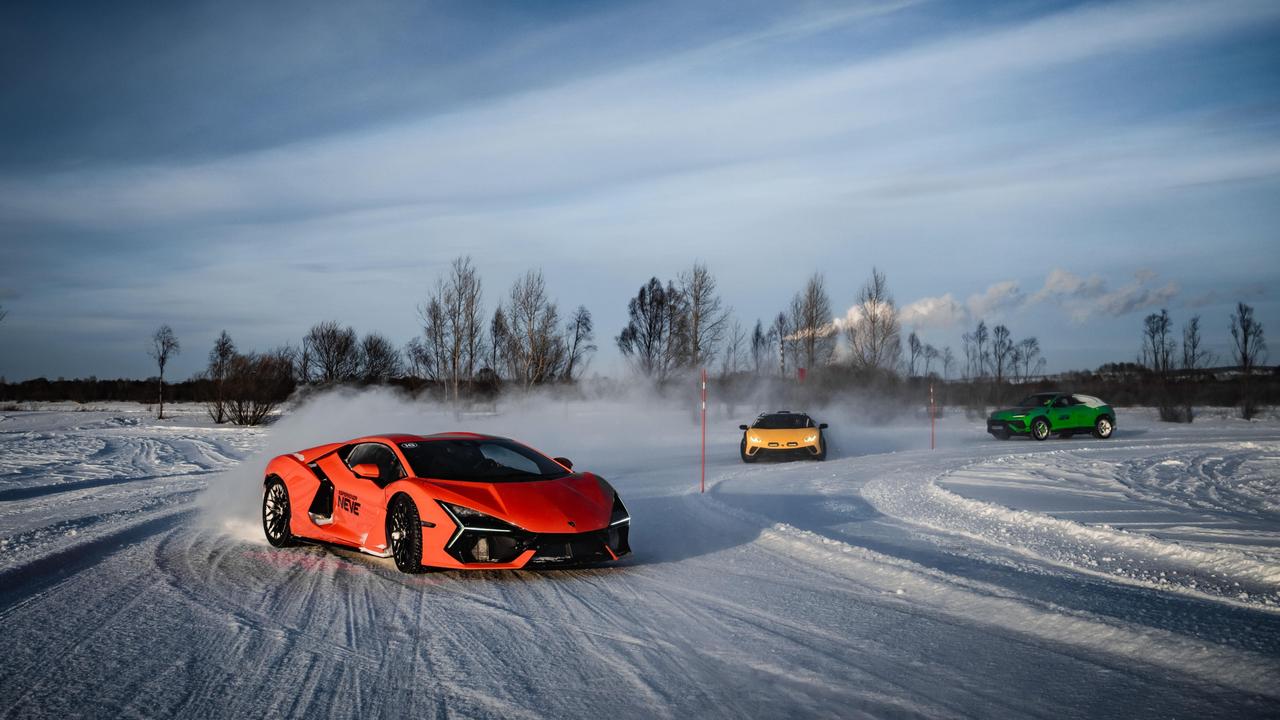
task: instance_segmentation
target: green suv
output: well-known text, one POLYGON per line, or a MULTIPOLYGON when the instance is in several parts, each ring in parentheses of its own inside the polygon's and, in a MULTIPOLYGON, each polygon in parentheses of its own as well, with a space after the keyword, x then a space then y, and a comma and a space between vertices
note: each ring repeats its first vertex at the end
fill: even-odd
POLYGON ((987 431, 996 438, 1006 440, 1013 435, 1028 435, 1037 440, 1044 440, 1053 432, 1065 438, 1077 433, 1091 432, 1098 438, 1105 439, 1111 436, 1115 427, 1115 412, 1110 406, 1098 398, 1085 395, 1061 393, 1040 393, 1027 396, 1016 407, 993 412, 987 422, 987 431))

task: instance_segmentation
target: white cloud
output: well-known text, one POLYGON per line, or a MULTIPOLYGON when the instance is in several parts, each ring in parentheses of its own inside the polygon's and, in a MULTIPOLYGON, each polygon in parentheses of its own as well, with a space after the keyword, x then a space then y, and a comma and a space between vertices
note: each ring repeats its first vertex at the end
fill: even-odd
POLYGON ((1280 147, 1271 142, 1231 148, 1201 138, 1199 127, 1144 128, 1131 135, 1113 134, 1115 147, 1096 140, 1096 133, 1016 158, 993 154, 976 166, 969 152, 987 142, 985 116, 973 107, 992 108, 992 97, 1029 74, 1103 55, 1198 38, 1254 24, 1280 13, 1275 3, 1238 0, 1213 4, 1137 2, 1072 10, 1025 23, 818 69, 806 66, 756 75, 735 72, 763 44, 850 21, 847 11, 780 25, 776 31, 758 32, 558 87, 518 94, 424 119, 200 163, 115 168, 0 179, 0 211, 13 216, 102 228, 287 214, 310 215, 413 206, 442 214, 492 203, 507 207, 570 194, 586 195, 683 178, 715 168, 734 168, 714 188, 700 182, 701 196, 749 196, 778 175, 777 163, 797 163, 806 181, 793 188, 802 197, 771 196, 775 204, 812 202, 815 188, 833 197, 924 188, 932 192, 1018 192, 1044 195, 1047 188, 1105 196, 1117 188, 1145 192, 1154 176, 1167 185, 1257 176, 1280 170, 1280 147), (949 142, 924 149, 939 160, 923 171, 897 154, 920 146, 895 130, 929 117, 948 117, 954 129, 949 142))
POLYGON ((971 316, 978 319, 984 319, 994 316, 999 316, 1009 311, 1017 309, 1025 304, 1025 295, 1015 281, 1010 280, 996 283, 990 286, 982 293, 971 295, 967 301, 967 308, 971 316))
POLYGON ((1105 281, 1095 274, 1086 279, 1067 270, 1056 268, 1048 274, 1043 288, 1032 297, 1031 302, 1041 302, 1047 300, 1053 300, 1065 297, 1070 298, 1094 298, 1106 293, 1105 281))
POLYGON ((1180 286, 1172 281, 1160 285, 1159 275, 1146 267, 1135 271, 1132 281, 1114 290, 1110 289, 1105 280, 1095 275, 1087 279, 1063 269, 1055 269, 1050 272, 1042 289, 1033 296, 1032 302, 1052 302, 1064 308, 1074 324, 1081 324, 1096 316, 1117 317, 1145 309, 1167 306, 1180 294, 1180 286))

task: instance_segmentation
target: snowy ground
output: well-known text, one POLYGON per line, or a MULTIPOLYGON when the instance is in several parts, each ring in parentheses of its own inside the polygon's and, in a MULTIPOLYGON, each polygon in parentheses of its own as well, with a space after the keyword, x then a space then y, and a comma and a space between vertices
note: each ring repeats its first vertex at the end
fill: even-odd
POLYGON ((708 436, 708 493, 697 493, 697 435, 688 415, 642 405, 531 403, 492 416, 435 414, 375 395, 322 399, 265 431, 212 427, 197 408, 178 408, 173 419, 158 422, 138 406, 46 407, 0 415, 0 716, 479 717, 1275 717, 1280 714, 1280 422, 1247 423, 1219 415, 1183 427, 1158 423, 1148 410, 1122 411, 1113 440, 995 441, 963 416, 943 421, 935 452, 921 423, 857 428, 833 413, 829 462, 740 464, 736 455, 740 417, 716 416, 708 436), (634 555, 617 567, 573 571, 400 575, 389 562, 323 546, 274 551, 262 541, 255 517, 261 468, 268 455, 364 432, 471 429, 512 435, 608 477, 632 510, 634 555))

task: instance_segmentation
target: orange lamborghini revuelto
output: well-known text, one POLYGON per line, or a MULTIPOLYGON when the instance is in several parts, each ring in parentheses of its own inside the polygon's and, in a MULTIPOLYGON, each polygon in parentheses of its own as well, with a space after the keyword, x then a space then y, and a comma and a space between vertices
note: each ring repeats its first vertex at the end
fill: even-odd
POLYGON ((609 562, 629 553, 630 516, 613 486, 590 472, 574 472, 569 459, 548 457, 511 439, 461 432, 422 436, 402 434, 365 437, 278 456, 266 467, 262 511, 264 532, 271 545, 282 548, 301 540, 327 542, 351 547, 379 557, 393 557, 398 570, 417 573, 425 568, 470 569, 510 569, 609 562))

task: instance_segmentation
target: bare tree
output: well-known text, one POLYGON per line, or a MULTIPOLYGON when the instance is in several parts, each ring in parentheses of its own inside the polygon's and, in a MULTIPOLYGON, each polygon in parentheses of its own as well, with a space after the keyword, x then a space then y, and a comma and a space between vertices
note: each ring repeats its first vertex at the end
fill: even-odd
POLYGON ((1183 326, 1182 339, 1182 369, 1193 371, 1207 367, 1212 364, 1214 358, 1213 353, 1203 349, 1200 328, 1200 315, 1195 315, 1183 326))
POLYGON ((722 358, 721 376, 727 376, 739 372, 742 368, 748 365, 745 354, 748 337, 745 330, 739 321, 735 319, 729 329, 722 358))
POLYGON ((987 347, 987 343, 990 337, 990 332, 984 320, 980 320, 975 328, 974 339, 977 361, 977 373, 978 377, 986 377, 991 364, 990 357, 987 347))
POLYGON ((725 308, 717 292, 717 282, 705 264, 695 263, 689 272, 681 273, 678 279, 678 288, 683 300, 683 308, 687 318, 683 322, 685 334, 684 349, 687 354, 685 361, 689 367, 698 368, 704 367, 712 362, 728 326, 729 311, 725 308))
POLYGON ((921 356, 923 351, 923 345, 914 329, 908 336, 908 354, 909 358, 908 369, 908 377, 913 377, 916 373, 916 363, 921 356))
POLYGON ((308 364, 314 363, 315 371, 315 380, 322 384, 329 384, 353 381, 360 376, 360 349, 355 330, 350 327, 343 327, 335 321, 326 321, 314 325, 303 339, 303 350, 310 359, 308 364))
POLYGON ((1150 368, 1161 378, 1166 378, 1172 368, 1172 360, 1175 349, 1175 343, 1172 333, 1172 324, 1167 310, 1162 309, 1160 313, 1152 313, 1144 318, 1144 325, 1141 354, 1141 363, 1150 368))
POLYGON ((530 270, 513 284, 508 298, 509 338, 506 353, 510 377, 527 388, 553 380, 559 376, 566 354, 565 342, 559 331, 559 316, 556 304, 549 299, 541 271, 530 270))
POLYGON ((206 404, 206 409, 212 420, 217 424, 225 423, 228 419, 225 393, 225 385, 231 362, 236 354, 236 349, 233 341, 225 329, 220 334, 209 353, 206 374, 210 381, 214 384, 212 400, 206 404))
POLYGON ((288 347, 282 347, 263 353, 235 354, 228 363, 226 383, 227 403, 229 417, 234 424, 251 426, 263 424, 280 403, 287 399, 295 384, 294 370, 297 360, 295 351, 288 347))
POLYGON ((770 342, 768 335, 764 328, 762 321, 758 319, 752 332, 750 339, 751 360, 754 374, 758 376, 767 365, 770 342))
POLYGON ((855 309, 855 316, 845 329, 855 367, 867 370, 894 370, 899 366, 901 354, 900 328, 896 305, 888 288, 885 275, 874 267, 871 276, 859 292, 855 309))
POLYGON ((491 355, 489 367, 496 375, 500 373, 502 368, 506 361, 504 352, 509 342, 509 329, 505 313, 500 303, 495 309, 494 314, 490 323, 489 342, 491 355))
POLYGON ((180 344, 171 327, 166 324, 162 324, 151 338, 151 345, 147 353, 157 362, 159 368, 158 389, 159 407, 158 418, 163 419, 164 395, 164 373, 165 367, 171 357, 180 353, 180 344))
POLYGON ((453 261, 448 272, 437 279, 436 287, 426 301, 419 306, 419 316, 423 325, 423 336, 415 350, 418 354, 417 364, 422 366, 430 379, 445 383, 455 401, 459 399, 462 384, 474 378, 478 363, 484 358, 484 329, 482 305, 482 283, 469 257, 460 257, 453 261))
POLYGON ((1231 333, 1233 341, 1233 350, 1234 358, 1243 376, 1241 413, 1245 419, 1250 419, 1256 415, 1257 407, 1252 394, 1251 377, 1256 366, 1266 358, 1266 345, 1262 325, 1254 319, 1254 308, 1242 302, 1238 302, 1235 314, 1231 316, 1231 333))
POLYGON ((778 344, 778 352, 780 372, 780 376, 786 378, 786 353, 790 336, 790 323, 785 313, 781 312, 775 317, 770 333, 773 338, 777 340, 778 344))
POLYGON ((314 356, 304 340, 301 350, 296 354, 295 363, 295 378, 298 383, 305 384, 309 384, 313 382, 316 370, 314 356))
POLYGON ((794 296, 791 304, 790 327, 793 350, 798 368, 801 364, 810 370, 829 363, 834 352, 836 341, 836 327, 832 319, 832 312, 823 277, 820 273, 815 273, 806 283, 805 287, 794 296))
POLYGON ((360 346, 360 352, 362 360, 362 380, 366 383, 381 383, 400 375, 402 371, 402 364, 400 352, 389 339, 382 335, 375 333, 368 333, 362 340, 360 346))
POLYGON ((1008 369, 1015 350, 1015 346, 1008 328, 1003 325, 996 325, 992 330, 992 365, 995 375, 996 384, 1003 382, 1005 373, 1008 369))
POLYGON ((952 350, 950 346, 946 346, 943 351, 942 355, 943 371, 943 379, 946 380, 950 378, 951 369, 955 362, 955 358, 952 350))
POLYGON ((623 355, 640 373, 659 382, 665 382, 683 357, 683 344, 682 340, 684 316, 681 293, 670 282, 665 288, 657 278, 653 276, 628 303, 629 322, 615 340, 623 355))
POLYGON ((975 359, 977 354, 975 350, 976 341, 973 334, 965 332, 962 336, 962 345, 965 363, 963 370, 963 375, 966 380, 976 377, 975 365, 976 365, 975 359))
POLYGON ((567 350, 562 375, 562 379, 566 381, 573 381, 584 372, 589 355, 597 351, 597 346, 593 343, 594 333, 592 316, 585 306, 580 305, 568 322, 566 333, 567 338, 566 343, 567 350))
POLYGON ((1041 373, 1046 362, 1041 355, 1040 345, 1036 337, 1028 337, 1019 342, 1016 349, 1021 366, 1021 376, 1024 381, 1032 375, 1041 373))
MULTIPOLYGON (((1194 375, 1197 370, 1207 367, 1213 363, 1213 354, 1202 348, 1202 341, 1200 331, 1200 318, 1197 314, 1184 324, 1182 332, 1182 352, 1181 363, 1182 369, 1194 375)), ((1199 394, 1199 387, 1196 382, 1197 378, 1192 377, 1185 380, 1178 392, 1182 407, 1182 418, 1187 422, 1193 422, 1195 415, 1194 406, 1199 394)))
POLYGON ((924 361, 924 377, 930 376, 933 363, 939 359, 940 353, 937 348, 930 344, 925 344, 922 350, 922 354, 924 361))
POLYGON ((3 321, 7 316, 7 312, 1 304, 0 306, 0 321, 3 321))

